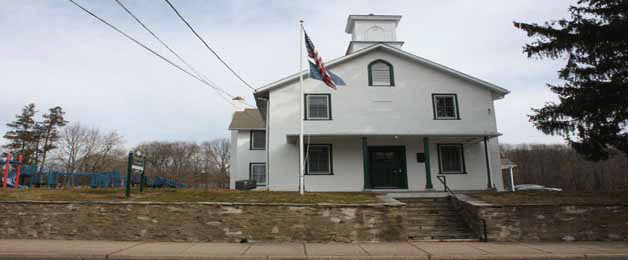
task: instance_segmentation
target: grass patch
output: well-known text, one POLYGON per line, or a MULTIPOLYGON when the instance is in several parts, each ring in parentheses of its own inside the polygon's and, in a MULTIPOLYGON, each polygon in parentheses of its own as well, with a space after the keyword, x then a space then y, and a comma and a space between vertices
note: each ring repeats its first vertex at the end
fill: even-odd
POLYGON ((495 204, 503 204, 507 205, 518 204, 586 204, 619 203, 624 203, 628 202, 628 192, 616 193, 595 193, 573 192, 482 192, 478 193, 471 193, 467 195, 483 201, 495 204))
POLYGON ((137 190, 132 190, 130 198, 126 198, 124 189, 85 189, 81 190, 75 189, 59 189, 55 190, 39 189, 27 189, 16 191, 10 190, 0 191, 0 201, 18 201, 23 200, 46 201, 144 201, 167 202, 232 202, 255 203, 295 203, 304 204, 327 203, 352 204, 361 204, 376 203, 380 202, 375 196, 378 194, 370 193, 308 192, 301 196, 298 192, 245 191, 221 190, 213 190, 207 191, 188 189, 152 189, 150 188, 141 193, 137 190))

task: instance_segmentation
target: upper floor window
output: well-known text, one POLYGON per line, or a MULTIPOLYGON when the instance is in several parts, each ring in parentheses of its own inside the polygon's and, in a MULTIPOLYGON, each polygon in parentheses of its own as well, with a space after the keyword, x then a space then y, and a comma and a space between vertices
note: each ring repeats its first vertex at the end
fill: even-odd
POLYGON ((305 94, 305 120, 331 120, 331 105, 330 94, 305 94))
POLYGON ((368 65, 369 81, 369 86, 394 86, 394 77, 393 68, 391 64, 383 60, 377 60, 372 62, 368 65))
POLYGON ((252 130, 251 132, 250 145, 250 149, 253 150, 264 150, 266 145, 266 131, 264 130, 252 130))
POLYGON ((434 116, 435 119, 460 119, 458 107, 456 94, 432 94, 433 98, 434 116))

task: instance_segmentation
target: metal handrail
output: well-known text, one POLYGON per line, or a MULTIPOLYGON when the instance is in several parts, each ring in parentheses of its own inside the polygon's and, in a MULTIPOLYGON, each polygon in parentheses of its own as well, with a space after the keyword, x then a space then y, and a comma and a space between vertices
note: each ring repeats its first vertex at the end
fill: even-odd
MULTIPOLYGON (((486 220, 478 217, 479 216, 476 216, 481 223, 479 229, 480 227, 480 238, 482 242, 486 242, 488 241, 487 228, 486 220)), ((438 180, 442 183, 444 187, 444 191, 448 192, 450 195, 457 199, 458 199, 456 195, 447 185, 446 176, 436 176, 438 180)), ((456 211, 460 211, 460 209, 456 207, 456 211)))
POLYGON ((447 192, 454 197, 456 197, 457 198, 455 193, 447 186, 446 176, 436 176, 438 180, 442 183, 444 187, 444 191, 447 192))

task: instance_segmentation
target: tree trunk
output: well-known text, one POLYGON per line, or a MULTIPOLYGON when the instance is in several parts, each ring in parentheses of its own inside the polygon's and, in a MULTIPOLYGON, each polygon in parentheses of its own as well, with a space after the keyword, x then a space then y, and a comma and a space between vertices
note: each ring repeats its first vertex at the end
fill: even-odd
POLYGON ((50 134, 50 130, 48 130, 46 136, 45 140, 44 138, 43 156, 42 161, 41 163, 39 172, 41 172, 42 171, 45 164, 47 152, 47 148, 50 134))

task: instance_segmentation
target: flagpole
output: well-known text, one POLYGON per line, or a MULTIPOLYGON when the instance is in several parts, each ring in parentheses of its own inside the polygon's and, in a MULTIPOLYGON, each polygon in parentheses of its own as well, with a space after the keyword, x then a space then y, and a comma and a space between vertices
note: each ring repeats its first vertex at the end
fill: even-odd
POLYGON ((303 141, 304 125, 304 101, 303 78, 303 71, 302 67, 303 63, 302 61, 303 53, 303 47, 303 20, 300 20, 299 49, 299 66, 300 88, 300 99, 299 108, 300 128, 299 143, 300 147, 299 156, 299 190, 301 195, 305 194, 304 193, 304 145, 303 141))

